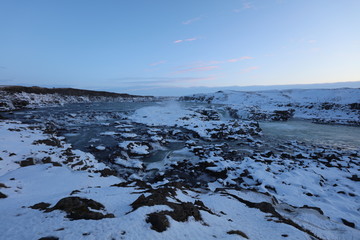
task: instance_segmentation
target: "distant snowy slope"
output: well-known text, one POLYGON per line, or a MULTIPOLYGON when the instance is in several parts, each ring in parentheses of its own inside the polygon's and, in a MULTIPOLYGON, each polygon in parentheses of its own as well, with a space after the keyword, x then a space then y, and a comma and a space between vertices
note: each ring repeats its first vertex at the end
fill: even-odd
POLYGON ((57 106, 69 103, 78 103, 101 102, 111 102, 134 101, 149 101, 154 100, 154 97, 148 96, 141 96, 98 91, 92 91, 79 89, 65 88, 47 88, 33 87, 11 86, 0 87, 0 111, 15 110, 25 108, 34 108, 48 106, 57 106))
POLYGON ((329 103, 343 104, 360 103, 360 89, 298 89, 296 90, 280 90, 258 91, 254 92, 250 91, 221 91, 210 94, 195 94, 191 96, 183 97, 183 99, 192 99, 197 100, 210 101, 213 103, 229 104, 248 105, 260 105, 272 103, 282 104, 293 103, 303 104, 320 103, 331 102, 329 103))
POLYGON ((196 94, 189 96, 181 97, 180 100, 184 101, 201 102, 217 104, 227 104, 232 112, 233 116, 241 118, 247 118, 259 120, 286 120, 291 117, 307 119, 312 119, 319 122, 356 125, 360 125, 360 89, 342 88, 344 89, 306 89, 284 90, 256 91, 257 92, 247 91, 221 91, 210 94, 196 94))

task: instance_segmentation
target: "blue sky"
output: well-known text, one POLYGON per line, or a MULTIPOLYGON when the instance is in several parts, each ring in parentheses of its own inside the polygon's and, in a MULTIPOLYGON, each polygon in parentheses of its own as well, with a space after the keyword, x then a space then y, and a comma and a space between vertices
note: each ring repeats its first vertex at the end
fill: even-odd
POLYGON ((12 0, 0 0, 0 85, 34 85, 52 87, 71 87, 141 94, 168 95, 176 94, 176 88, 299 84, 360 81, 360 0, 201 0, 119 0, 115 1, 69 0, 28 0, 24 1, 12 0))

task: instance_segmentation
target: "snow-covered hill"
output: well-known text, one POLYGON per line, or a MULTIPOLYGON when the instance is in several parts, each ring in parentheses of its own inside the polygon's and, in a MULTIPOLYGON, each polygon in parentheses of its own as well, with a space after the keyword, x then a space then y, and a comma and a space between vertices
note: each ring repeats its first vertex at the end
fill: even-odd
POLYGON ((51 88, 53 89, 34 87, 20 87, 14 86, 12 87, 0 87, 0 111, 15 110, 25 108, 34 108, 48 106, 61 106, 65 104, 72 103, 108 102, 140 101, 153 101, 155 97, 147 96, 139 96, 124 94, 83 90, 77 89, 63 89, 51 88))
POLYGON ((249 92, 237 91, 221 91, 210 94, 196 94, 189 96, 181 97, 180 100, 185 101, 201 102, 217 104, 227 104, 233 116, 244 119, 267 120, 286 120, 291 117, 306 119, 311 119, 318 122, 356 125, 360 125, 360 89, 298 89, 296 90, 278 90, 249 92))

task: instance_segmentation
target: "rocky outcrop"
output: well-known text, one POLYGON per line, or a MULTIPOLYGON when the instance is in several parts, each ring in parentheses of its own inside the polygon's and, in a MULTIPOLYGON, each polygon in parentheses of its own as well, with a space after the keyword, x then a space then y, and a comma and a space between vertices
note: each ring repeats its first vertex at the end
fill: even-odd
POLYGON ((105 211, 105 207, 102 204, 91 199, 82 198, 78 197, 65 197, 57 202, 55 206, 50 208, 48 203, 39 203, 29 207, 33 209, 43 210, 46 212, 51 212, 55 210, 59 210, 63 211, 67 213, 66 217, 72 220, 77 220, 81 219, 90 220, 99 220, 105 218, 114 218, 115 216, 113 214, 103 213, 99 211, 105 211))

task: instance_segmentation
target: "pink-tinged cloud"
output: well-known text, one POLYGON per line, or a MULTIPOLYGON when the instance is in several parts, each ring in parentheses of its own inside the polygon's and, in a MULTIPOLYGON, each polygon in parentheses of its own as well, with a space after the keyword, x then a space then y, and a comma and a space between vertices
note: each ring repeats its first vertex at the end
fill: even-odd
POLYGON ((175 74, 180 74, 190 72, 196 72, 209 71, 219 68, 219 66, 205 66, 201 67, 197 67, 189 68, 181 70, 175 72, 175 74))
POLYGON ((182 22, 182 24, 187 25, 192 23, 201 19, 201 17, 197 17, 197 18, 190 19, 186 21, 182 22))
POLYGON ((253 71, 259 69, 259 67, 258 66, 255 66, 247 68, 241 70, 241 72, 243 72, 244 73, 253 71))
POLYGON ((190 38, 188 39, 183 40, 185 41, 194 41, 198 39, 196 38, 190 38))
POLYGON ((253 57, 248 56, 244 56, 239 58, 234 59, 230 59, 226 61, 228 62, 236 62, 244 60, 253 59, 255 58, 253 57))
POLYGON ((199 39, 195 37, 192 38, 184 39, 180 39, 173 42, 173 43, 177 44, 175 43, 188 42, 194 41, 199 39))
POLYGON ((161 61, 160 61, 149 64, 151 66, 155 66, 166 63, 167 62, 163 60, 161 61))

